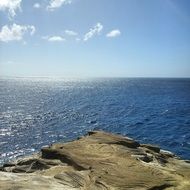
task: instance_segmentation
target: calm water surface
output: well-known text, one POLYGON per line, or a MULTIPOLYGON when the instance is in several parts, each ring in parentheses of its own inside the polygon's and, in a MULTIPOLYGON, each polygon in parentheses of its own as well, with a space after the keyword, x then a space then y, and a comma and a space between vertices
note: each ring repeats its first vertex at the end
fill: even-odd
POLYGON ((144 143, 153 143, 173 152, 185 159, 190 159, 190 79, 84 79, 80 80, 50 79, 39 79, 24 78, 20 79, 0 79, 0 164, 8 160, 34 152, 39 151, 42 146, 55 142, 72 140, 84 134, 89 130, 100 129, 129 136, 138 140, 144 143))

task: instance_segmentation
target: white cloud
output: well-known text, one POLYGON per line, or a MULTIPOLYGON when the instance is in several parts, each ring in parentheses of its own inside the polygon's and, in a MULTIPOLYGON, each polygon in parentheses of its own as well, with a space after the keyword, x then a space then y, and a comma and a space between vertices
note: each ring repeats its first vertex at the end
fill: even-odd
POLYGON ((21 10, 21 4, 22 0, 0 0, 0 10, 3 11, 8 11, 9 17, 9 18, 13 18, 16 14, 17 9, 18 10, 21 10))
POLYGON ((110 37, 111 38, 116 37, 120 35, 121 35, 121 34, 120 30, 116 29, 114 30, 113 30, 108 33, 107 33, 106 37, 110 37))
POLYGON ((100 34, 100 33, 103 29, 103 25, 101 23, 97 23, 94 27, 90 28, 90 31, 84 35, 84 39, 82 40, 86 41, 93 37, 94 35, 99 34, 100 34))
POLYGON ((30 25, 20 25, 14 24, 9 27, 8 25, 3 26, 0 32, 0 41, 4 42, 15 41, 19 41, 23 39, 23 37, 26 33, 30 33, 30 35, 33 35, 35 32, 36 31, 34 26, 30 25))
POLYGON ((65 30, 65 33, 70 36, 77 36, 79 34, 77 32, 70 30, 65 30))
POLYGON ((71 4, 72 2, 72 0, 50 0, 48 7, 47 5, 47 10, 54 11, 52 10, 56 10, 55 9, 67 4, 71 4))
POLYGON ((34 26, 32 25, 28 25, 27 28, 28 29, 32 30, 30 32, 31 36, 32 35, 36 32, 36 30, 34 26))
POLYGON ((34 8, 39 9, 41 7, 39 3, 35 3, 33 6, 34 8))
POLYGON ((52 42, 65 41, 65 39, 60 36, 53 36, 49 38, 48 41, 52 42))
POLYGON ((59 36, 43 36, 42 39, 44 39, 50 42, 58 42, 65 41, 65 39, 63 37, 59 36))

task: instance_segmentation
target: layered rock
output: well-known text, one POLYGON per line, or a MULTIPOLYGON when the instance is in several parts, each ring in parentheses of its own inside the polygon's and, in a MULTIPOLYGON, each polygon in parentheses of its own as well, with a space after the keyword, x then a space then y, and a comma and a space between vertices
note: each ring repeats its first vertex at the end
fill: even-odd
POLYGON ((108 190, 161 190, 165 189, 166 190, 190 190, 190 162, 188 161, 181 160, 171 153, 167 151, 160 150, 160 148, 152 145, 145 144, 141 144, 132 139, 99 131, 92 131, 86 136, 72 142, 64 143, 57 143, 47 147, 43 147, 40 153, 35 155, 15 161, 17 162, 5 164, 0 170, 0 190, 26 190, 37 190, 35 189, 43 190, 47 189, 58 190, 108 190))

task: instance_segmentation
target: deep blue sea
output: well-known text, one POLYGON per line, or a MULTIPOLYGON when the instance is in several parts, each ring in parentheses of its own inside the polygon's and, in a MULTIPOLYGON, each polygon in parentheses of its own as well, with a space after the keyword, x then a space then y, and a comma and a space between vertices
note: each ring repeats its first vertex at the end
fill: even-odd
POLYGON ((8 160, 39 151, 42 146, 61 141, 69 141, 83 135, 91 130, 104 130, 129 136, 143 143, 150 143, 158 145, 163 149, 169 150, 175 153, 179 156, 185 159, 190 159, 190 79, 147 79, 143 78, 129 79, 131 78, 83 79, 78 80, 74 79, 26 78, 8 79, 0 79, 0 164, 8 160))

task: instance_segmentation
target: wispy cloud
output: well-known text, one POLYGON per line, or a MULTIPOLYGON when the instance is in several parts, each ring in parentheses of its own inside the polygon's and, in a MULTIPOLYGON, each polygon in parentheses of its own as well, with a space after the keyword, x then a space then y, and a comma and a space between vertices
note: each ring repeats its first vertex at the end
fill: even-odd
POLYGON ((33 6, 34 8, 39 9, 41 7, 39 3, 35 3, 33 6))
POLYGON ((59 36, 44 36, 41 38, 50 42, 61 42, 66 40, 62 37, 60 36, 59 36))
POLYGON ((10 60, 6 62, 8 63, 6 64, 13 64, 15 62, 11 60, 10 60))
POLYGON ((50 0, 49 5, 48 3, 47 10, 54 11, 52 10, 56 10, 55 9, 67 4, 71 4, 72 2, 72 0, 50 0))
POLYGON ((106 34, 106 37, 113 38, 118 36, 122 34, 121 33, 120 30, 116 29, 114 30, 113 30, 106 34))
POLYGON ((36 30, 34 26, 32 25, 20 25, 14 24, 10 26, 6 25, 2 27, 0 34, 0 41, 5 42, 14 41, 18 41, 22 40, 24 35, 27 33, 30 33, 28 34, 32 35, 34 34, 36 30))
POLYGON ((100 23, 98 23, 93 27, 89 29, 91 30, 84 35, 84 39, 82 40, 86 41, 93 37, 95 35, 100 34, 100 33, 103 29, 103 25, 100 23))
POLYGON ((77 36, 79 34, 77 32, 70 30, 65 30, 65 33, 70 36, 77 36))
POLYGON ((3 11, 8 11, 9 18, 12 19, 15 15, 16 17, 16 11, 19 10, 21 11, 21 4, 22 0, 0 0, 0 10, 3 11))
POLYGON ((79 38, 74 39, 78 42, 82 40, 79 38))

